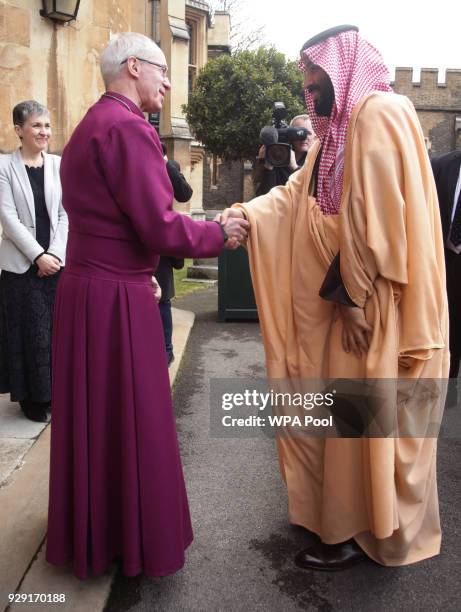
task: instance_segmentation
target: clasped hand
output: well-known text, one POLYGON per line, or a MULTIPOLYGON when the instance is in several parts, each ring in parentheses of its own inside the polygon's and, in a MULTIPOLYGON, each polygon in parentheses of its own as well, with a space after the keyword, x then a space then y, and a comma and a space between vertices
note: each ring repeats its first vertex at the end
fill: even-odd
POLYGON ((368 352, 369 344, 368 336, 374 330, 366 321, 364 309, 357 307, 352 307, 337 305, 337 314, 341 317, 342 323, 342 342, 344 350, 348 353, 352 352, 359 358, 368 352))
POLYGON ((39 278, 53 275, 60 270, 60 264, 56 257, 46 253, 44 253, 36 260, 36 264, 38 268, 37 274, 39 278))
POLYGON ((238 248, 246 239, 248 235, 249 225, 248 221, 244 217, 243 213, 239 209, 233 208, 227 208, 220 214, 215 217, 215 221, 219 221, 223 227, 228 237, 228 239, 225 245, 227 249, 234 250, 238 248))

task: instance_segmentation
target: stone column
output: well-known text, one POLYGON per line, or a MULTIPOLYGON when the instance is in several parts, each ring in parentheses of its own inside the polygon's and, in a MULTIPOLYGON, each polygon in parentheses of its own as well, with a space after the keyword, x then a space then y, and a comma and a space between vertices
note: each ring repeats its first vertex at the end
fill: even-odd
POLYGON ((194 191, 194 195, 191 201, 190 211, 191 217, 195 220, 206 220, 206 215, 203 209, 202 195, 203 193, 203 166, 205 155, 204 148, 199 145, 198 143, 194 142, 191 148, 191 185, 194 191))
MULTIPOLYGON (((188 93, 188 50, 189 36, 185 19, 185 0, 163 0, 160 4, 160 46, 165 54, 169 69, 169 76, 172 86, 171 91, 167 93, 160 116, 160 135, 162 140, 166 145, 168 157, 178 162, 186 179, 190 181, 190 143, 192 139, 189 129, 182 111, 182 105, 187 103, 188 93)), ((175 202, 175 209, 185 213, 189 211, 189 203, 181 204, 175 202)))

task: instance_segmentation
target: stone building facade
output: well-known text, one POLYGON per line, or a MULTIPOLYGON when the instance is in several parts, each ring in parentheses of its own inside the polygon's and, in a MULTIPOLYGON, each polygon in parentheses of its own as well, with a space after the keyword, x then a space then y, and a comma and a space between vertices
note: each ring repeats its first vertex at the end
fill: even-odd
POLYGON ((212 23, 208 2, 201 0, 151 0, 146 3, 146 33, 160 46, 166 57, 172 88, 166 97, 160 117, 159 133, 162 141, 166 145, 168 157, 179 162, 183 173, 193 189, 194 193, 190 202, 184 203, 175 202, 176 209, 189 214, 198 219, 204 218, 203 203, 203 183, 205 151, 200 144, 194 141, 182 110, 183 105, 187 104, 189 91, 193 87, 198 71, 208 62, 208 48, 228 48, 229 44, 230 18, 227 12, 217 12, 212 23))
POLYGON ((66 24, 54 22, 40 15, 42 0, 0 0, 0 78, 2 85, 0 100, 0 152, 11 152, 19 145, 11 123, 11 111, 15 104, 25 99, 35 99, 50 108, 53 131, 49 152, 61 153, 74 128, 89 107, 97 100, 104 90, 99 68, 99 56, 101 51, 115 34, 126 31, 137 31, 153 38, 161 47, 167 59, 172 90, 166 97, 160 117, 160 137, 167 147, 168 155, 180 163, 183 172, 194 188, 194 195, 190 203, 175 205, 178 210, 203 216, 202 201, 204 152, 200 144, 194 142, 183 114, 182 105, 187 103, 189 90, 198 71, 208 60, 208 46, 215 50, 228 48, 229 30, 229 14, 218 12, 211 23, 208 3, 201 0, 81 0, 77 19, 66 24))
POLYGON ((413 81, 413 69, 401 67, 396 69, 395 78, 393 85, 395 91, 410 98, 415 106, 421 123, 430 155, 435 156, 443 154, 455 149, 461 149, 461 69, 450 69, 446 71, 445 78, 442 83, 437 69, 425 68, 421 69, 419 81, 413 81))
POLYGON ((35 99, 44 104, 50 109, 54 132, 50 147, 51 152, 60 153, 75 126, 89 106, 95 102, 103 91, 103 85, 99 70, 99 54, 114 33, 130 30, 145 33, 145 0, 86 0, 81 2, 77 20, 66 24, 56 23, 40 15, 42 0, 8 0, 0 2, 0 80, 2 84, 2 95, 0 99, 0 152, 10 152, 19 145, 11 125, 11 111, 15 104, 25 99, 35 99))
MULTIPOLYGON (((215 211, 221 210, 238 201, 242 201, 242 195, 244 180, 244 165, 242 161, 227 162, 206 151, 205 156, 203 183, 203 207, 209 218, 213 218, 215 211)), ((215 11, 216 35, 208 42, 208 59, 213 59, 223 54, 230 54, 230 19, 225 11, 215 11)))
MULTIPOLYGON (((204 151, 192 138, 182 110, 198 72, 208 59, 229 51, 230 22, 228 13, 217 11, 211 23, 208 3, 202 0, 81 0, 77 20, 64 25, 52 22, 40 15, 42 0, 0 0, 0 76, 2 87, 0 102, 0 152, 9 152, 16 148, 18 143, 11 124, 11 110, 18 101, 34 98, 50 108, 54 133, 50 147, 51 152, 60 153, 74 128, 89 106, 95 102, 104 90, 99 71, 99 54, 113 35, 125 31, 136 31, 147 34, 160 44, 169 64, 172 87, 160 116, 160 136, 167 147, 168 155, 179 162, 186 177, 195 189, 192 202, 175 207, 198 217, 203 216, 204 210, 219 209, 250 194, 249 173, 241 163, 224 163, 204 151)), ((397 92, 407 95, 414 103, 421 121, 431 156, 461 147, 461 70, 447 70, 445 82, 440 83, 437 69, 422 69, 419 82, 414 82, 412 68, 397 68, 394 87, 397 92)))

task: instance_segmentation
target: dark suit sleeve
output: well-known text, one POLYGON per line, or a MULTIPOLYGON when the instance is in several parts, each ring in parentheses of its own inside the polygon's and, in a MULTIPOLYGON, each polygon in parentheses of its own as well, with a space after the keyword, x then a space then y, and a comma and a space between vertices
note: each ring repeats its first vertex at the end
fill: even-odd
POLYGON ((447 155, 430 159, 436 187, 442 224, 443 235, 446 239, 450 231, 451 221, 450 215, 452 208, 452 203, 457 177, 457 173, 454 185, 453 183, 453 177, 450 176, 450 158, 447 159, 447 155))
POLYGON ((430 162, 431 162, 432 169, 434 177, 436 184, 436 186, 440 176, 440 162, 439 158, 431 158, 430 162))
POLYGON ((183 175, 170 160, 166 164, 167 171, 172 185, 174 194, 174 198, 179 202, 185 202, 189 201, 192 196, 193 191, 183 175))

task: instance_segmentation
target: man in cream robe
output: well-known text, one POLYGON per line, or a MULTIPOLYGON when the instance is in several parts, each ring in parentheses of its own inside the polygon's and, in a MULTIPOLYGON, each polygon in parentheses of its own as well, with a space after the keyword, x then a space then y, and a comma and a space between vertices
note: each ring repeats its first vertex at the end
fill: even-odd
MULTIPOLYGON (((392 93, 386 68, 380 54, 350 26, 340 26, 308 40, 301 53, 301 67, 305 73, 307 107, 319 140, 311 149, 303 168, 290 177, 286 187, 279 187, 247 204, 236 205, 222 215, 244 216, 250 221, 249 256, 265 351, 269 379, 326 379, 337 378, 410 380, 441 379, 448 377, 447 316, 443 246, 436 192, 422 131, 410 100, 392 93), (320 288, 330 285, 336 274, 338 281, 331 291, 319 295, 320 288)), ((422 435, 405 437, 319 438, 280 436, 277 441, 282 474, 287 486, 290 522, 316 533, 322 541, 298 554, 295 560, 300 567, 328 570, 343 569, 368 556, 382 565, 397 566, 416 562, 439 553, 441 538, 436 481, 436 438, 422 435)), ((421 406, 409 398, 400 407, 398 418, 411 421, 421 406)), ((434 401, 442 402, 435 384, 434 401)))

